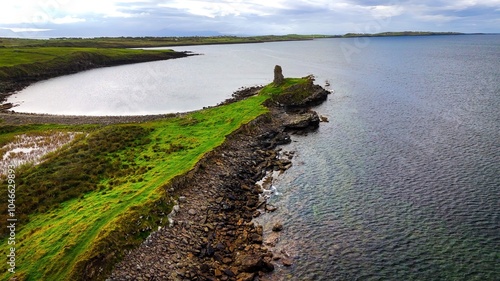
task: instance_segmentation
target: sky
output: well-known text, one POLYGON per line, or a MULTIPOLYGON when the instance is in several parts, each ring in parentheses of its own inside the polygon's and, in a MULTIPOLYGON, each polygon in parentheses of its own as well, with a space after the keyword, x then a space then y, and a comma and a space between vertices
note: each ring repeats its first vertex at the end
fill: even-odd
POLYGON ((322 34, 335 35, 353 32, 358 33, 374 33, 392 31, 439 31, 500 33, 500 0, 305 0, 214 0, 54 0, 2 0, 0 4, 0 37, 81 37, 122 36, 148 36, 237 35, 235 36, 298 34, 322 34))

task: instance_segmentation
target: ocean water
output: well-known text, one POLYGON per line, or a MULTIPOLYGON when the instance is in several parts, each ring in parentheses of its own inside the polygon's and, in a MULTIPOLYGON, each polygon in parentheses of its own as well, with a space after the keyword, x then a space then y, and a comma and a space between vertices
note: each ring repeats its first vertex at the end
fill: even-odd
MULTIPOLYGON (((317 111, 329 118, 330 123, 323 123, 319 131, 306 137, 295 137, 292 145, 282 149, 297 151, 294 166, 273 183, 279 192, 270 200, 279 210, 258 220, 266 226, 268 236, 273 222, 282 221, 285 226, 275 250, 280 255, 289 255, 295 264, 289 268, 278 267, 271 280, 500 280, 500 36, 456 37, 443 36, 419 38, 371 38, 359 52, 349 58, 336 56, 342 48, 329 47, 332 54, 325 62, 331 69, 330 83, 336 92, 317 111)), ((343 43, 356 45, 344 39, 343 43)))
POLYGON ((270 226, 277 221, 284 222, 284 229, 279 235, 275 252, 292 257, 293 265, 287 269, 279 265, 270 280, 500 280, 500 36, 478 36, 452 36, 328 39, 298 42, 186 47, 174 48, 204 54, 182 59, 94 70, 35 84, 10 99, 23 103, 15 110, 61 114, 116 115, 160 113, 193 110, 220 102, 241 86, 271 83, 274 64, 282 65, 285 76, 303 76, 314 73, 319 84, 329 83, 334 93, 316 111, 330 119, 319 130, 304 137, 293 137, 294 142, 282 149, 297 151, 293 167, 274 181, 277 192, 270 201, 280 209, 259 219, 270 238, 270 226))

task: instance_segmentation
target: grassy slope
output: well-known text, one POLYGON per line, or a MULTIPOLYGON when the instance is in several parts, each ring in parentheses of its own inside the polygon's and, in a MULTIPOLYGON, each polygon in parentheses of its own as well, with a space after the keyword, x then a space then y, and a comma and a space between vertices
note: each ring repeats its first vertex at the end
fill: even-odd
POLYGON ((126 59, 136 55, 153 54, 157 54, 161 52, 173 52, 170 50, 140 50, 130 49, 108 48, 94 48, 72 47, 24 47, 20 48, 0 48, 0 67, 2 67, 51 61, 55 59, 62 59, 67 60, 76 54, 83 53, 87 53, 99 55, 107 57, 111 59, 126 59))
POLYGON ((24 47, 22 48, 0 48, 0 93, 6 93, 16 91, 34 82, 99 67, 110 66, 175 58, 183 57, 187 54, 171 51, 173 50, 142 50, 111 48, 92 48, 70 47, 24 47))
MULTIPOLYGON (((138 145, 130 145, 107 156, 124 159, 133 154, 135 159, 127 159, 135 163, 134 170, 141 170, 145 173, 115 174, 113 178, 103 178, 95 189, 80 196, 51 207, 42 213, 36 211, 29 216, 29 222, 17 230, 17 275, 20 280, 71 280, 83 270, 78 262, 91 259, 97 256, 135 245, 146 235, 149 231, 137 231, 137 235, 125 241, 115 237, 124 231, 131 231, 130 227, 147 230, 158 226, 155 218, 148 218, 150 208, 161 199, 167 196, 161 187, 171 179, 190 170, 204 154, 222 143, 228 134, 267 110, 260 104, 268 97, 260 95, 229 105, 193 113, 181 118, 174 118, 137 125, 113 125, 122 127, 131 126, 139 126, 148 130, 151 142, 138 145), (138 219, 141 215, 145 217, 142 221, 138 219)), ((37 166, 28 171, 17 173, 18 180, 22 181, 23 173, 43 173, 42 166, 37 166)), ((1 279, 5 280, 9 277, 3 262, 1 279)), ((31 182, 30 185, 18 186, 18 194, 24 188, 37 188, 31 182)), ((80 142, 84 142, 104 128, 96 131, 80 142)), ((2 247, 2 254, 6 255, 6 247, 2 247)), ((4 238, 0 244, 7 245, 4 238)), ((110 257, 111 261, 120 257, 110 257)))

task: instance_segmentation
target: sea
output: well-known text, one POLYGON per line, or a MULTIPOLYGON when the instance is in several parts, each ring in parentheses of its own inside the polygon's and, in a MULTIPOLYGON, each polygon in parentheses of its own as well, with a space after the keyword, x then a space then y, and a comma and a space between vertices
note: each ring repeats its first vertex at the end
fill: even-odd
POLYGON ((257 220, 264 225, 268 236, 276 235, 276 254, 291 259, 291 267, 282 266, 279 261, 269 280, 479 280, 500 280, 500 35, 457 35, 443 36, 320 39, 309 41, 178 47, 173 49, 200 54, 186 58, 98 69, 36 83, 10 98, 9 102, 20 104, 14 111, 77 115, 142 115, 195 110, 221 102, 241 87, 267 84, 272 81, 274 65, 281 65, 285 77, 315 76, 316 82, 332 91, 327 102, 313 109, 329 119, 316 131, 304 136, 294 136, 292 144, 281 147, 286 151, 296 151, 292 168, 274 179, 274 192, 269 201, 279 209, 257 220), (272 224, 282 222, 285 228, 278 234, 271 233, 272 224))

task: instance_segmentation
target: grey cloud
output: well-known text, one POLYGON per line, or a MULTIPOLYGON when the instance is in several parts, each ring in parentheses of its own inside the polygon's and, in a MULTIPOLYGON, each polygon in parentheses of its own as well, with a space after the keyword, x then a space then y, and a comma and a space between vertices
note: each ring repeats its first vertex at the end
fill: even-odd
MULTIPOLYGON (((479 4, 458 9, 456 1, 444 0, 433 1, 399 0, 350 0, 343 2, 351 5, 332 10, 328 7, 338 2, 326 1, 322 2, 290 1, 285 8, 256 6, 257 11, 265 11, 268 15, 247 14, 220 16, 213 18, 192 14, 185 10, 158 6, 166 1, 153 0, 149 1, 123 2, 118 4, 116 10, 130 17, 105 17, 98 15, 77 15, 86 18, 85 22, 66 24, 33 24, 28 27, 54 29, 50 31, 37 33, 47 36, 158 36, 181 35, 211 35, 224 34, 245 35, 303 33, 341 34, 351 32, 357 32, 417 30, 474 32, 499 32, 500 7, 494 8, 485 4, 479 4), (396 6, 402 8, 400 13, 390 14, 391 18, 383 24, 379 23, 369 8, 377 6, 396 6), (433 20, 441 18, 450 18, 449 22, 433 20)), ((2 30, 0 36, 7 32, 2 30)))

